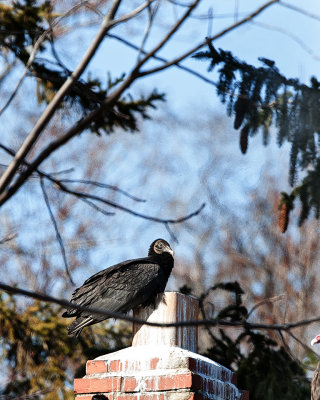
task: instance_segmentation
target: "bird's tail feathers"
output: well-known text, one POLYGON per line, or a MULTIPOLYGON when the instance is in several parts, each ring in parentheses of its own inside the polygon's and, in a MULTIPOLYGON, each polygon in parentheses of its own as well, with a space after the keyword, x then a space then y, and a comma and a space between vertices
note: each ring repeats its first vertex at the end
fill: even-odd
POLYGON ((73 335, 76 337, 78 337, 85 326, 91 325, 94 320, 91 316, 86 316, 88 317, 80 317, 73 321, 68 328, 68 333, 69 335, 73 335))

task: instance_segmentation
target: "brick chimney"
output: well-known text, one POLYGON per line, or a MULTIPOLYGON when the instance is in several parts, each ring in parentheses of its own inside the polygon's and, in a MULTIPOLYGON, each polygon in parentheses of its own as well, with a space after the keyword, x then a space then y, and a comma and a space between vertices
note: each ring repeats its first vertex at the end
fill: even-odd
MULTIPOLYGON (((90 360, 86 365, 86 377, 74 380, 75 400, 91 400, 94 395, 104 395, 107 400, 249 400, 249 392, 239 390, 236 385, 236 374, 213 361, 196 353, 197 349, 197 327, 187 327, 159 328, 134 324, 133 329, 133 342, 131 347, 90 360)), ((193 297, 174 292, 166 292, 155 308, 151 307, 135 311, 134 316, 145 320, 169 323, 180 321, 195 320, 198 316, 198 301, 193 297)))

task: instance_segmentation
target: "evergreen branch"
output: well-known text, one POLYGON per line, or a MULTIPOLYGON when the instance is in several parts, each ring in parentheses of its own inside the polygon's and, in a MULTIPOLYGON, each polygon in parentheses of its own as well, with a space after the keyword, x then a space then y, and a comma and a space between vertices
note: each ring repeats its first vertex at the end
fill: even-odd
MULTIPOLYGON (((180 69, 193 75, 207 83, 208 83, 214 86, 217 86, 216 82, 208 78, 194 70, 188 67, 182 65, 178 63, 172 65, 180 69)), ((108 33, 107 36, 116 40, 135 50, 139 51, 139 47, 134 44, 131 42, 117 35, 108 33)), ((160 61, 164 63, 170 62, 166 59, 162 57, 153 54, 152 59, 159 61, 160 61)), ((147 52, 143 50, 141 50, 142 55, 143 54, 147 54, 147 52)))
POLYGON ((2 195, 10 183, 23 160, 33 146, 52 117, 64 97, 81 75, 91 60, 103 39, 110 26, 115 15, 120 5, 121 0, 114 0, 107 14, 104 19, 98 32, 79 64, 71 75, 60 88, 41 116, 32 130, 27 137, 9 166, 0 179, 0 192, 2 195))
MULTIPOLYGON (((64 96, 74 83, 74 79, 85 67, 89 60, 88 53, 93 55, 103 37, 107 32, 112 21, 111 20, 119 5, 119 1, 114 0, 113 6, 110 8, 109 13, 105 18, 99 31, 83 59, 74 72, 56 94, 54 98, 38 121, 34 128, 3 175, 0 179, 0 206, 6 202, 23 185, 26 180, 50 154, 62 146, 79 133, 89 127, 92 122, 105 110, 111 110, 121 95, 136 79, 141 77, 143 73, 140 70, 141 66, 156 54, 179 28, 199 2, 199 0, 194 1, 186 13, 182 16, 153 50, 147 53, 118 88, 111 93, 100 106, 92 111, 79 121, 63 135, 52 142, 40 152, 36 158, 29 166, 16 180, 10 187, 7 187, 25 156, 31 148, 55 111, 64 96), (110 13, 110 22, 108 16, 110 13)), ((257 15, 269 6, 279 0, 272 0, 261 7, 245 19, 232 26, 231 28, 221 32, 214 37, 219 37, 257 15)), ((187 57, 186 53, 183 58, 187 57)), ((168 64, 172 65, 172 61, 168 64)), ((193 48, 192 52, 196 51, 193 48)))
MULTIPOLYGON (((126 106, 126 103, 118 101, 122 94, 138 77, 138 70, 134 69, 128 77, 124 80, 120 86, 116 89, 101 103, 99 107, 90 112, 69 129, 66 133, 50 143, 40 152, 32 163, 28 163, 28 167, 20 175, 13 184, 1 194, 0 192, 0 206, 13 196, 17 191, 39 166, 39 165, 55 151, 65 144, 74 137, 92 125, 94 127, 100 121, 99 118, 102 114, 107 118, 114 114, 118 116, 116 121, 122 128, 137 129, 134 118, 132 116, 132 111, 140 112, 145 119, 147 116, 143 109, 149 106, 154 107, 153 102, 156 100, 163 100, 163 96, 153 92, 147 100, 143 99, 139 101, 130 103, 126 106), (129 119, 127 126, 125 124, 121 124, 120 114, 114 110, 115 105, 120 108, 124 108, 128 115, 123 116, 129 119)), ((111 119, 111 130, 113 128, 111 119)), ((102 123, 104 121, 102 115, 102 123)))
POLYGON ((197 51, 198 51, 208 43, 218 39, 228 33, 232 31, 242 25, 253 19, 260 14, 266 9, 270 6, 274 4, 279 2, 281 0, 271 0, 246 17, 242 19, 215 35, 208 38, 197 45, 187 52, 176 58, 158 67, 143 71, 140 72, 140 76, 144 76, 152 74, 158 72, 171 66, 179 63, 197 51))
MULTIPOLYGON (((36 55, 42 44, 54 27, 58 25, 61 21, 63 19, 69 16, 73 13, 79 8, 83 6, 87 1, 82 1, 79 3, 72 7, 54 22, 48 29, 43 32, 37 40, 33 47, 29 57, 24 68, 24 70, 15 87, 13 91, 4 105, 0 110, 0 117, 11 103, 18 91, 32 64, 34 60, 36 55)), ((1 178, 0 180, 0 186, 1 184, 1 178)), ((0 190, 1 193, 1 187, 0 190)))
POLYGON ((50 203, 48 195, 46 191, 42 176, 40 176, 40 185, 45 203, 52 223, 55 231, 57 240, 60 247, 61 252, 63 260, 65 266, 65 270, 71 284, 75 285, 70 272, 63 240, 59 231, 58 225, 53 213, 50 203))

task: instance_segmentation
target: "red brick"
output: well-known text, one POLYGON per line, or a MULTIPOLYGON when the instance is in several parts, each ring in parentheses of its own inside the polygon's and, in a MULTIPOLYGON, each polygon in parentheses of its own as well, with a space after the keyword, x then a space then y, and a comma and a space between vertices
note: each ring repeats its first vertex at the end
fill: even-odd
POLYGON ((92 396, 86 396, 82 397, 84 396, 79 397, 81 396, 77 396, 76 395, 75 400, 91 400, 92 398, 92 396))
POLYGON ((191 388, 192 386, 193 378, 192 373, 185 373, 187 374, 165 375, 159 376, 149 377, 145 379, 146 385, 145 391, 167 390, 187 388, 191 388))
POLYGON ((125 377, 123 378, 122 391, 125 392, 134 392, 138 385, 138 383, 135 377, 128 376, 130 377, 125 377))
POLYGON ((104 373, 108 372, 108 368, 106 362, 104 361, 99 360, 97 361, 93 360, 89 360, 86 365, 86 372, 89 376, 89 374, 100 373, 104 373))
POLYGON ((164 395, 160 393, 144 394, 137 393, 135 394, 122 394, 117 396, 117 400, 164 400, 164 395))
POLYGON ((150 362, 150 369, 157 369, 157 367, 159 360, 158 358, 153 358, 150 362))
MULTIPOLYGON (((133 363, 132 360, 112 360, 109 365, 109 372, 121 372, 130 370, 131 371, 133 370, 132 367, 133 363)), ((144 361, 140 363, 135 363, 135 368, 133 369, 136 371, 147 370, 145 369, 150 370, 158 369, 157 368, 159 362, 159 358, 152 358, 154 359, 150 359, 149 363, 147 365, 144 361)))
POLYGON ((82 378, 74 380, 74 390, 75 394, 84 393, 84 394, 89 393, 100 393, 118 391, 120 390, 121 377, 106 377, 99 379, 95 378, 91 379, 86 379, 82 378))
POLYGON ((109 367, 109 371, 112 372, 120 372, 121 368, 120 369, 121 365, 120 360, 114 360, 110 361, 109 367))

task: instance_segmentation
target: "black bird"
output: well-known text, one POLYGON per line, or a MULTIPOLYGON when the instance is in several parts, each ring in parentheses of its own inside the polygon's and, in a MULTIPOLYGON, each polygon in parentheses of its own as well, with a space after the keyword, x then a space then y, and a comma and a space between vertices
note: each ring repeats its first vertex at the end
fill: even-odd
MULTIPOLYGON (((155 303, 156 298, 158 294, 163 293, 174 264, 173 251, 168 243, 162 239, 157 239, 151 243, 147 257, 124 261, 101 271, 86 280, 82 286, 73 292, 71 302, 81 306, 90 307, 107 311, 125 313, 136 307, 145 307, 155 303)), ((61 315, 66 318, 73 317, 77 317, 68 328, 68 334, 78 337, 85 326, 92 325, 107 319, 107 317, 71 308, 69 308, 61 315)))

